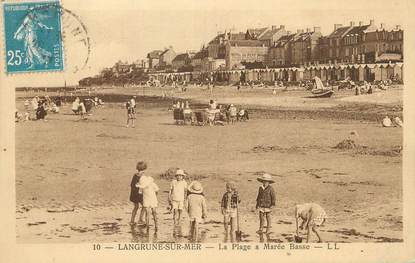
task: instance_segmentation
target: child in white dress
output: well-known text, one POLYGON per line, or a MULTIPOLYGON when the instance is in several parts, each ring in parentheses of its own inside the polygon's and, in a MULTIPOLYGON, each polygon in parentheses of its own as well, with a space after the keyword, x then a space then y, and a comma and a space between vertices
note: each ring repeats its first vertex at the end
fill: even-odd
POLYGON ((158 205, 157 194, 159 190, 159 188, 152 177, 145 174, 141 176, 139 182, 135 185, 138 187, 142 190, 143 196, 143 207, 147 210, 147 214, 146 221, 147 229, 149 229, 149 224, 150 216, 148 215, 152 214, 153 216, 155 227, 155 232, 157 232, 158 228, 157 210, 156 209, 158 205))

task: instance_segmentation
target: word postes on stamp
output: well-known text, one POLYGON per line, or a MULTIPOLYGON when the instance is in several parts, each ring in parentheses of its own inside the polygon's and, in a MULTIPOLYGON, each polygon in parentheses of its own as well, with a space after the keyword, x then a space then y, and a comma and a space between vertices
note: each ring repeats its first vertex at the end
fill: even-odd
POLYGON ((17 3, 5 3, 3 7, 4 15, 5 37, 6 71, 9 73, 25 72, 48 71, 63 71, 64 65, 61 24, 61 15, 60 6, 58 1, 51 1, 49 2, 17 3))

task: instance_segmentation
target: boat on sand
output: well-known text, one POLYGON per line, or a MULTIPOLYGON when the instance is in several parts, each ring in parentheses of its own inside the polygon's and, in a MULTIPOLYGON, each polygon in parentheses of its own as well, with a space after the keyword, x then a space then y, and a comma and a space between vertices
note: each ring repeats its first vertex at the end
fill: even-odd
POLYGON ((334 93, 334 91, 333 90, 328 88, 329 87, 324 87, 324 86, 320 78, 316 77, 314 77, 315 83, 316 85, 314 86, 316 87, 311 90, 312 96, 309 96, 309 98, 326 98, 331 97, 334 93))

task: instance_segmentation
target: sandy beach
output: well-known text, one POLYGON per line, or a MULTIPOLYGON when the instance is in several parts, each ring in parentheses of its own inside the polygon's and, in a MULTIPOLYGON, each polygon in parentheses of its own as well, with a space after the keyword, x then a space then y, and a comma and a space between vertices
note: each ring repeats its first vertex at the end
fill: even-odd
MULTIPOLYGON (((195 179, 202 181, 208 205, 208 218, 201 227, 201 242, 217 242, 230 241, 224 234, 220 204, 226 181, 235 180, 241 197, 241 228, 244 242, 292 242, 295 231, 294 204, 316 202, 324 207, 328 215, 327 223, 321 229, 323 241, 340 242, 402 242, 402 156, 399 149, 402 145, 402 128, 384 128, 376 121, 383 113, 393 111, 401 117, 401 89, 387 91, 376 97, 376 104, 371 104, 371 97, 360 96, 357 102, 349 93, 331 99, 309 100, 297 91, 275 98, 266 92, 243 91, 238 95, 219 90, 214 96, 222 103, 233 103, 251 108, 251 120, 230 125, 207 127, 174 125, 171 111, 167 111, 170 100, 149 103, 139 96, 136 128, 125 128, 126 114, 123 103, 113 101, 93 110, 93 114, 83 121, 71 113, 70 104, 63 105, 59 114, 48 114, 48 121, 33 121, 16 123, 16 223, 17 241, 23 243, 99 242, 187 242, 188 222, 185 214, 181 225, 173 226, 172 216, 167 209, 167 197, 170 181, 164 174, 169 168, 180 167, 190 174, 188 181, 195 179), (148 174, 152 175, 160 188, 158 209, 160 226, 157 234, 150 226, 150 235, 138 226, 132 227, 128 224, 133 206, 129 201, 129 183, 138 160, 146 160, 149 165, 148 174), (261 237, 255 232, 258 228, 255 200, 259 185, 256 179, 264 171, 273 174, 278 203, 273 213, 273 226, 271 235, 261 237), (352 138, 359 147, 353 149, 341 149, 334 147, 349 136, 352 130, 359 135, 352 138), (319 115, 321 111, 342 113, 335 117, 319 115), (381 104, 379 96, 384 96, 389 99, 381 104), (301 110, 308 113, 297 115, 301 110)), ((179 93, 174 96, 189 99, 194 103, 207 102, 206 91, 179 93)), ((142 90, 123 89, 120 93, 141 95, 142 90)), ((158 90, 146 90, 146 95, 160 95, 158 90)), ((115 90, 107 89, 99 94, 113 94, 115 90)), ((17 98, 18 109, 23 109, 22 100, 17 98)))

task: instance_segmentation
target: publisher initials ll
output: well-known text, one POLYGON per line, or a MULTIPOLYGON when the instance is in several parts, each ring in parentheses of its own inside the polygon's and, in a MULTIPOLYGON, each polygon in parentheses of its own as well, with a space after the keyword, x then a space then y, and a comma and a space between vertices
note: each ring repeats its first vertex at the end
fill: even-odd
POLYGON ((333 243, 327 243, 327 249, 332 250, 332 249, 336 250, 340 249, 337 247, 337 243, 331 244, 333 243))

